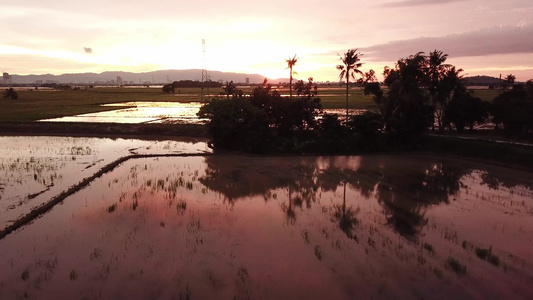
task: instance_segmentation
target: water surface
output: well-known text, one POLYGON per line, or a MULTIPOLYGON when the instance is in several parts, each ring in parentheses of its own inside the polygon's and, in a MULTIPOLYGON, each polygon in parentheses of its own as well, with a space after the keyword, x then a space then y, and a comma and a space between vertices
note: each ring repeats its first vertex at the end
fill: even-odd
POLYGON ((122 103, 105 104, 101 106, 131 107, 101 112, 84 114, 50 119, 40 120, 46 122, 72 122, 111 123, 127 123, 131 124, 144 123, 169 123, 192 124, 203 124, 207 122, 207 119, 201 119, 196 115, 201 106, 201 102, 126 102, 122 103))
MULTIPOLYGON (((125 123, 129 124, 150 123, 194 124, 205 124, 210 120, 196 116, 203 103, 197 102, 182 103, 180 102, 130 102, 107 104, 101 106, 130 107, 101 112, 76 115, 50 119, 39 120, 43 122, 79 122, 102 123, 125 123)), ((324 109, 322 113, 337 114, 341 116, 345 115, 345 109, 324 109)), ((367 110, 362 109, 349 109, 349 115, 359 115, 367 110)))
POLYGON ((204 153, 211 152, 205 140, 199 139, 164 140, 142 140, 138 139, 79 137, 41 136, 0 136, 0 201, 0 230, 11 224, 16 219, 65 190, 97 172, 102 167, 121 157, 133 154, 151 154, 204 153))
POLYGON ((206 157, 158 158, 130 160, 69 198, 38 220, 0 241, 0 298, 79 299, 340 299, 397 298, 464 299, 481 298, 504 299, 526 299, 533 294, 533 180, 530 173, 456 160, 421 156, 271 157, 217 156, 206 157))

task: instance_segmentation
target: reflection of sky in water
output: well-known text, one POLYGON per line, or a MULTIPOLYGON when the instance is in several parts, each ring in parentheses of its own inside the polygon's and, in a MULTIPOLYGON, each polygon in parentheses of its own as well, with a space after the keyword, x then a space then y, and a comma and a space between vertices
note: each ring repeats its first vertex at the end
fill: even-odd
POLYGON ((0 241, 0 283, 0 294, 11 298, 25 293, 42 298, 131 298, 266 299, 477 298, 520 299, 532 294, 533 220, 533 182, 529 173, 469 162, 420 156, 268 157, 218 156, 206 157, 158 158, 130 160, 69 198, 38 220, 0 241), (490 249, 491 255, 499 259, 497 264, 478 258, 476 249, 490 249), (462 273, 453 260, 466 267, 466 274, 462 273))
POLYGON ((0 203, 0 228, 3 228, 22 215, 28 213, 30 209, 47 201, 69 187, 90 176, 107 164, 121 157, 131 154, 199 153, 211 152, 204 140, 183 139, 179 141, 167 140, 150 140, 77 137, 39 136, 1 136, 0 141, 0 203))
POLYGON ((102 122, 111 123, 160 123, 164 122, 171 123, 203 123, 207 120, 199 119, 196 114, 201 106, 199 102, 182 103, 176 102, 127 102, 123 103, 106 104, 102 106, 131 106, 131 108, 127 108, 101 112, 84 114, 66 117, 43 120, 40 121, 63 122, 94 122, 98 123, 102 122))
MULTIPOLYGON (((41 120, 47 122, 66 122, 127 123, 133 124, 142 123, 170 123, 193 124, 203 124, 207 123, 208 119, 199 119, 197 114, 202 104, 198 102, 183 103, 175 102, 126 102, 122 103, 106 104, 102 106, 116 106, 118 107, 131 106, 131 108, 125 108, 109 111, 95 113, 91 113, 51 119, 41 120)), ((325 109, 323 113, 345 115, 345 109, 325 109)), ((349 115, 357 115, 362 113, 367 110, 355 109, 349 109, 349 115)))

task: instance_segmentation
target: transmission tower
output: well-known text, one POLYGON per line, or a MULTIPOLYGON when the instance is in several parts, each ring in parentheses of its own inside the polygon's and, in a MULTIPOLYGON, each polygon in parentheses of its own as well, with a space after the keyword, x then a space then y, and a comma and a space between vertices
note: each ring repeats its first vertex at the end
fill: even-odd
MULTIPOLYGON (((202 70, 201 89, 201 100, 204 101, 204 90, 206 83, 206 81, 208 81, 207 69, 206 64, 206 52, 205 39, 202 39, 202 70)), ((208 88, 207 91, 208 93, 208 88)))

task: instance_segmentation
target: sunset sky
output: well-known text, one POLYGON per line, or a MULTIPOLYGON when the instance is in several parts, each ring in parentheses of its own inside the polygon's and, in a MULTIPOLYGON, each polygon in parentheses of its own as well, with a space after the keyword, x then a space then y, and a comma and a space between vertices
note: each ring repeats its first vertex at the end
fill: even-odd
POLYGON ((489 75, 494 76, 514 74, 520 82, 533 78, 533 0, 381 0, 365 1, 343 0, 272 1, 154 0, 150 1, 100 0, 85 1, 69 0, 26 0, 22 1, 2 1, 0 39, 0 71, 16 74, 52 74, 113 71, 149 71, 165 69, 200 69, 202 65, 202 39, 206 40, 206 63, 209 70, 256 73, 273 78, 288 77, 285 59, 296 54, 299 58, 295 68, 297 78, 305 79, 311 76, 320 81, 338 81, 338 71, 334 68, 339 62, 339 55, 350 48, 358 48, 363 54, 363 71, 373 68, 380 75, 385 65, 392 66, 399 59, 420 51, 429 52, 437 48, 450 55, 448 62, 464 69, 464 75, 489 75))

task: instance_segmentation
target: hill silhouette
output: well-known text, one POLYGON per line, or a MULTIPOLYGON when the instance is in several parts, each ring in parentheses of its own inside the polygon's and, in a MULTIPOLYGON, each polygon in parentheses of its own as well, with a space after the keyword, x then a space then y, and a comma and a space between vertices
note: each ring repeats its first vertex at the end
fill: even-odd
MULTIPOLYGON (((12 83, 17 84, 33 84, 39 81, 45 82, 50 81, 67 84, 90 84, 99 82, 103 83, 117 80, 120 76, 123 82, 137 84, 148 82, 152 84, 159 84, 170 83, 174 81, 185 80, 201 80, 201 69, 188 69, 186 70, 162 70, 136 73, 132 72, 112 71, 97 73, 72 73, 57 75, 52 74, 32 75, 12 75, 12 83)), ((245 83, 248 77, 250 83, 260 83, 264 81, 265 76, 258 74, 252 74, 216 71, 208 71, 209 78, 214 81, 233 81, 237 83, 245 83)), ((283 82, 288 81, 288 79, 268 79, 273 82, 283 82)))
POLYGON ((491 86, 489 85, 497 86, 501 84, 502 82, 503 81, 498 78, 489 76, 469 76, 471 77, 466 77, 464 78, 466 86, 491 86))

